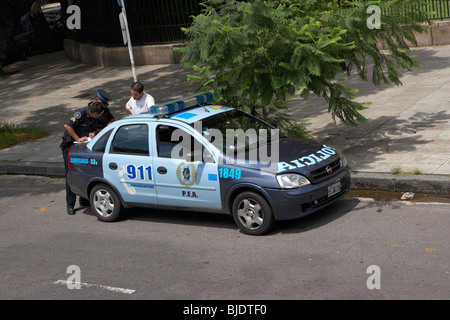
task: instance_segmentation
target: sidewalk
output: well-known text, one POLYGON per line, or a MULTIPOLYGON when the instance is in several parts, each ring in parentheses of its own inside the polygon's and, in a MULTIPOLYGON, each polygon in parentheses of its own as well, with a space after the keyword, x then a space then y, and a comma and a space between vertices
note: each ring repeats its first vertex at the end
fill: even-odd
MULTIPOLYGON (((403 86, 386 85, 379 87, 363 82, 356 76, 350 76, 345 84, 359 90, 357 101, 373 103, 363 114, 370 120, 355 127, 348 127, 332 119, 323 100, 313 96, 307 101, 296 99, 290 100, 291 116, 296 119, 306 119, 310 124, 306 127, 313 138, 328 145, 339 148, 346 156, 353 171, 353 184, 354 188, 400 191, 446 193, 450 191, 450 46, 416 48, 412 50, 424 67, 404 73, 403 86), (390 172, 395 166, 404 171, 416 170, 422 173, 417 175, 397 176, 390 172)), ((100 87, 106 90, 114 97, 109 107, 117 119, 127 116, 124 106, 129 97, 129 87, 133 81, 130 67, 98 67, 67 61, 62 51, 33 57, 27 60, 7 66, 4 71, 12 73, 10 77, 0 81, 0 107, 1 121, 25 125, 36 125, 47 129, 51 134, 46 138, 0 150, 0 173, 64 176, 63 160, 59 146, 64 123, 76 109, 87 105, 93 98, 100 87)), ((144 83, 145 90, 154 96, 157 103, 189 95, 197 86, 187 82, 186 77, 189 71, 178 65, 149 65, 136 67, 138 80, 144 83)))

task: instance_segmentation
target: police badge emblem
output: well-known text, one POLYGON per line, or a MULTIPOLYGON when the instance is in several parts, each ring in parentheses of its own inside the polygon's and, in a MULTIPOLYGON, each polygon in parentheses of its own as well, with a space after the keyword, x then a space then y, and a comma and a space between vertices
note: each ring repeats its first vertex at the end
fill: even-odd
POLYGON ((191 163, 185 162, 183 162, 177 167, 176 174, 179 181, 183 186, 188 187, 192 186, 196 182, 197 174, 195 166, 191 163))
POLYGON ((76 122, 76 120, 80 119, 82 115, 81 116, 81 112, 77 111, 76 111, 71 119, 69 119, 73 122, 76 122))

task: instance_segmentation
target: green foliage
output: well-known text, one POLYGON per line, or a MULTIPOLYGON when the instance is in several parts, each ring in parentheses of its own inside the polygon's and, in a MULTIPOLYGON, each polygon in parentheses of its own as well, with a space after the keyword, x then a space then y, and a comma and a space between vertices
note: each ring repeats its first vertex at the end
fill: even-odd
POLYGON ((9 147, 23 142, 35 140, 44 137, 48 135, 48 132, 38 127, 34 126, 25 127, 21 127, 15 124, 5 123, 0 123, 0 149, 8 148, 9 147))
POLYGON ((299 137, 306 139, 310 139, 311 137, 307 132, 306 127, 307 123, 303 121, 299 121, 293 122, 295 121, 290 121, 290 122, 281 126, 282 128, 283 126, 283 132, 287 134, 287 135, 299 137))
POLYGON ((366 119, 359 113, 369 104, 354 101, 355 92, 336 79, 355 70, 362 80, 370 80, 375 84, 390 83, 401 84, 401 70, 408 70, 419 65, 409 53, 407 42, 416 43, 412 31, 424 31, 422 24, 426 16, 408 9, 413 5, 424 4, 422 0, 356 1, 322 0, 286 0, 264 1, 210 0, 203 3, 204 9, 201 14, 195 17, 191 27, 183 29, 189 40, 188 45, 180 50, 183 54, 181 64, 192 68, 197 72, 188 79, 202 83, 200 90, 214 91, 216 102, 246 109, 270 122, 285 126, 289 126, 290 120, 285 114, 286 99, 295 94, 307 99, 311 93, 324 97, 331 115, 351 126, 366 119), (368 29, 366 22, 370 15, 366 11, 369 5, 377 5, 382 10, 381 29, 368 29), (378 48, 379 41, 385 41, 388 50, 383 51, 378 48))
POLYGON ((395 166, 390 169, 391 173, 398 176, 418 175, 422 174, 422 170, 418 168, 413 169, 408 171, 404 171, 400 166, 395 166))

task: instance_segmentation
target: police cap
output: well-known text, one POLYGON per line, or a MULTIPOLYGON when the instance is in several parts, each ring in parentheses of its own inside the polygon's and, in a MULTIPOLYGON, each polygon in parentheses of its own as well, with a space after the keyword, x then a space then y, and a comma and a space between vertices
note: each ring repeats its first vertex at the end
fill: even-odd
POLYGON ((104 90, 103 89, 99 89, 97 94, 97 98, 98 96, 102 102, 107 103, 108 103, 108 101, 112 99, 111 95, 104 90))

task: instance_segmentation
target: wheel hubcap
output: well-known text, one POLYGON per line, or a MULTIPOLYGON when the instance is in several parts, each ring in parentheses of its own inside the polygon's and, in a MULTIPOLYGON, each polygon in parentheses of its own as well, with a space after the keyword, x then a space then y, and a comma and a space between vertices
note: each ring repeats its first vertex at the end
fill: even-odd
POLYGON ((243 199, 239 204, 237 212, 239 218, 242 224, 248 229, 253 230, 260 228, 263 223, 263 212, 261 207, 258 202, 252 199, 243 199))
POLYGON ((103 217, 107 217, 113 214, 114 210, 114 202, 112 197, 108 191, 100 189, 95 193, 93 201, 95 209, 96 209, 97 213, 103 217))

